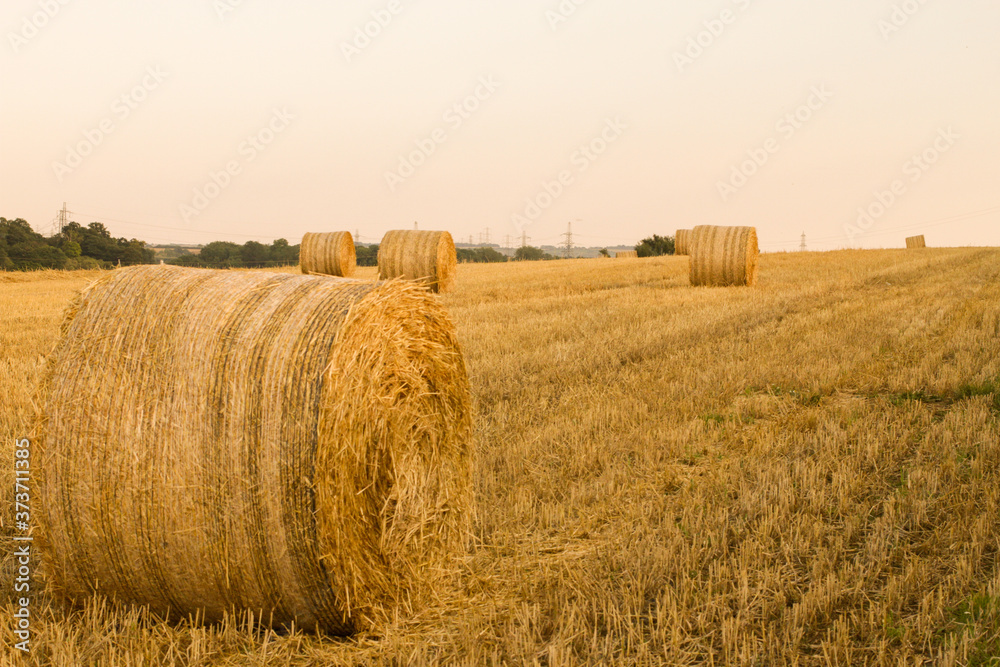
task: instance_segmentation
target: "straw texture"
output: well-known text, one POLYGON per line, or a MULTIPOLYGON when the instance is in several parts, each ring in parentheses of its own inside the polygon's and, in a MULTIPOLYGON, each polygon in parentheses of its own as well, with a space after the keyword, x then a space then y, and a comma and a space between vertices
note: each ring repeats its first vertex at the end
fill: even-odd
POLYGON ((906 238, 906 246, 908 249, 919 248, 926 248, 926 244, 925 237, 922 235, 906 238))
POLYGON ((306 233, 302 240, 300 248, 300 266, 303 274, 316 274, 346 277, 352 276, 356 267, 356 254, 355 245, 352 235, 348 232, 334 232, 330 233, 306 233))
POLYGON ((757 235, 754 227, 695 226, 690 236, 690 281, 693 286, 754 286, 757 280, 759 253, 757 235))
POLYGON ((257 611, 275 624, 342 634, 373 628, 394 616, 419 611, 433 595, 444 594, 469 531, 472 424, 467 372, 452 326, 438 301, 422 288, 400 281, 381 283, 273 273, 199 270, 165 266, 123 269, 87 287, 66 315, 63 338, 52 357, 45 388, 39 507, 44 509, 41 538, 57 591, 76 600, 96 592, 174 616, 199 613, 209 623, 231 609, 257 611))
POLYGON ((614 254, 616 258, 638 258, 637 251, 634 250, 630 251, 618 251, 614 254))
POLYGON ((379 277, 384 280, 395 278, 421 282, 435 292, 445 292, 452 288, 457 262, 456 251, 452 237, 449 232, 441 231, 394 230, 386 233, 380 244, 378 254, 379 277))
POLYGON ((686 229, 676 230, 675 243, 675 252, 674 254, 679 256, 690 255, 690 241, 692 230, 686 229))

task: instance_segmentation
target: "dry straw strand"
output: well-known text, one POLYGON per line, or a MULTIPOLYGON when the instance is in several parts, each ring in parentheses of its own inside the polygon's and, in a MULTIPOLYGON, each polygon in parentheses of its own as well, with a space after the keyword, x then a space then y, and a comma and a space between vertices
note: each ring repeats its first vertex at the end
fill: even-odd
POLYGON ((752 286, 756 284, 758 271, 759 251, 756 229, 752 227, 705 226, 695 226, 690 237, 690 283, 696 286, 752 286))
POLYGON ((67 598, 81 600, 96 592, 174 616, 196 614, 212 623, 232 609, 260 612, 276 624, 343 634, 378 627, 391 618, 422 610, 431 598, 447 592, 468 535, 471 506, 471 403, 465 365, 452 325, 439 302, 423 288, 400 280, 384 283, 284 274, 212 271, 163 266, 122 269, 88 287, 68 310, 62 339, 52 357, 46 383, 39 487, 43 544, 58 590, 67 598))
POLYGON ((456 251, 452 237, 448 231, 393 230, 386 233, 379 246, 378 256, 379 278, 385 280, 395 278, 402 278, 406 280, 422 282, 435 292, 446 292, 452 287, 457 263, 456 251))
POLYGON ((303 238, 300 249, 300 264, 303 274, 315 274, 348 277, 352 276, 356 267, 356 252, 355 245, 352 235, 348 232, 334 232, 330 233, 306 233, 303 238))
POLYGON ((638 258, 637 251, 633 250, 629 251, 617 251, 615 255, 616 258, 638 258))
POLYGON ((690 239, 692 230, 686 229, 680 229, 676 231, 675 242, 675 255, 680 256, 690 255, 690 239))
POLYGON ((906 238, 906 247, 909 249, 922 248, 926 248, 926 243, 925 238, 922 234, 918 236, 910 237, 906 238))

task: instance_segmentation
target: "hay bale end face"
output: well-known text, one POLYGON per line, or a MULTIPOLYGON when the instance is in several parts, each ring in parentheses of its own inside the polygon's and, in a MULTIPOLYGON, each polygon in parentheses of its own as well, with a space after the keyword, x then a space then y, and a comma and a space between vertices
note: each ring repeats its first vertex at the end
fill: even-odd
POLYGON ((315 274, 348 277, 353 276, 356 266, 356 252, 355 245, 352 235, 348 232, 334 232, 330 233, 305 233, 300 248, 300 266, 303 274, 315 274))
POLYGON ((690 239, 692 230, 686 229, 676 230, 675 243, 675 255, 680 256, 685 256, 690 254, 690 239))
POLYGON ((922 235, 906 238, 906 247, 909 249, 924 248, 928 247, 926 245, 925 237, 922 235))
POLYGON ((757 281, 759 254, 758 241, 755 227, 746 227, 696 226, 692 231, 690 239, 690 283, 695 286, 754 286, 757 281))
POLYGON ((391 618, 418 611, 433 597, 445 594, 469 531, 472 427, 468 377, 452 325, 438 301, 423 288, 400 281, 381 283, 273 273, 212 271, 164 266, 116 270, 87 288, 68 312, 62 339, 50 362, 40 442, 39 506, 44 508, 40 539, 56 591, 78 601, 96 592, 172 616, 195 614, 212 623, 231 610, 252 610, 275 624, 342 634, 377 627, 391 618))
POLYGON ((616 252, 615 257, 618 258, 639 258, 636 250, 632 250, 630 251, 620 251, 616 252))
POLYGON ((442 231, 393 230, 386 233, 379 246, 378 257, 379 277, 383 280, 398 278, 423 283, 435 292, 445 292, 452 288, 457 262, 455 246, 450 232, 442 231))

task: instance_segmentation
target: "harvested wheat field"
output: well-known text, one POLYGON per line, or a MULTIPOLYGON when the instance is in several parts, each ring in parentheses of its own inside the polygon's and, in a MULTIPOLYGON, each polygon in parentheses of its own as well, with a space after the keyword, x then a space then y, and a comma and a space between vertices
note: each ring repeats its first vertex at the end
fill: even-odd
MULTIPOLYGON (((448 595, 423 614, 347 639, 268 630, 252 615, 231 615, 208 627, 95 600, 73 611, 46 594, 32 601, 33 652, 23 664, 336 665, 985 665, 1000 654, 1000 249, 927 249, 762 255, 756 288, 690 287, 687 258, 667 257, 626 264, 589 260, 461 266, 454 291, 442 297, 467 361, 475 411, 474 529, 458 598, 448 595)), ((58 336, 62 311, 94 274, 52 272, 0 278, 0 380, 6 408, 0 413, 0 437, 8 444, 31 428, 33 387, 58 336)), ((2 504, 5 581, 12 581, 12 507, 2 504)), ((4 621, 0 662, 10 665, 14 635, 4 621)), ((2 448, 3 488, 11 488, 12 446, 2 448)))

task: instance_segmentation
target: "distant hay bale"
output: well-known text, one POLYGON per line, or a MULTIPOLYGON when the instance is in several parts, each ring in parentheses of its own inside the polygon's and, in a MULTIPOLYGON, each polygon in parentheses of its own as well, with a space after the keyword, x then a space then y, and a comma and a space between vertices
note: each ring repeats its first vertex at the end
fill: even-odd
POLYGON ((379 245, 378 256, 379 277, 383 280, 398 278, 425 283, 434 292, 446 292, 452 287, 457 263, 456 251, 452 237, 448 231, 436 231, 396 230, 387 232, 379 245))
POLYGON ((618 258, 639 258, 636 250, 632 250, 630 251, 620 251, 616 252, 615 257, 618 258))
POLYGON ((759 254, 758 242, 755 228, 749 227, 695 226, 691 234, 689 251, 691 256, 690 267, 690 283, 696 286, 752 286, 756 284, 757 278, 759 254))
POLYGON ((39 507, 44 509, 40 539, 52 572, 54 590, 78 601, 96 592, 173 616, 195 614, 212 623, 231 610, 252 610, 276 625, 345 634, 378 626, 397 616, 418 612, 432 598, 446 593, 468 533, 471 501, 471 401, 466 370, 453 328, 440 303, 423 288, 400 281, 385 283, 285 274, 213 271, 159 266, 122 269, 90 285, 70 308, 45 381, 39 457, 39 507))
POLYGON ((921 248, 927 248, 925 239, 926 238, 922 235, 906 238, 906 246, 908 249, 921 248))
POLYGON ((675 255, 682 256, 690 254, 690 238, 692 230, 686 229, 676 230, 675 243, 675 255))
POLYGON ((331 233, 306 233, 302 240, 300 250, 300 264, 302 272, 306 274, 316 274, 346 277, 352 276, 356 267, 356 252, 355 245, 352 235, 348 232, 333 232, 331 233))

